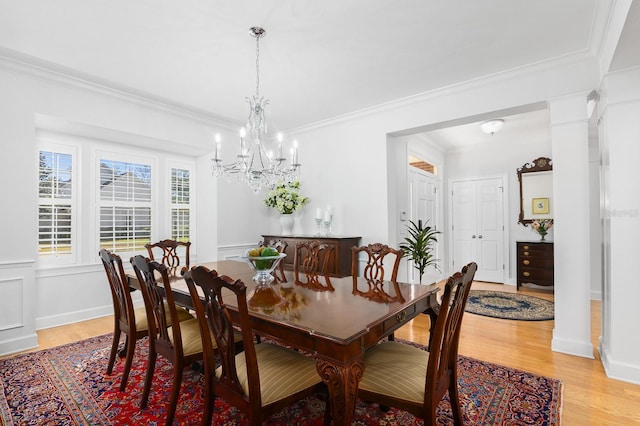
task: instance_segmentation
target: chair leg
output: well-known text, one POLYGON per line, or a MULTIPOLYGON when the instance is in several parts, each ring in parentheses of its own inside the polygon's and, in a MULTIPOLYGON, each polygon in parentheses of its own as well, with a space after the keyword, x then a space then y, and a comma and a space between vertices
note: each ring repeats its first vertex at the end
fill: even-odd
POLYGON ((150 344, 149 353, 143 393, 140 406, 143 410, 147 407, 148 399, 149 395, 154 372, 157 355, 155 351, 155 346, 152 348, 150 344))
POLYGON ((120 391, 124 391, 127 384, 135 349, 135 339, 131 339, 127 334, 125 344, 126 352, 126 356, 125 363, 121 380, 120 391))
POLYGON ((119 328, 115 328, 113 335, 113 339, 111 351, 108 363, 107 372, 108 376, 112 374, 113 368, 115 361, 116 354, 118 350, 118 346, 121 332, 119 328))
POLYGON ((175 415, 177 406, 178 398, 179 398, 184 366, 181 362, 175 362, 174 367, 173 384, 172 389, 166 420, 166 425, 168 426, 172 425, 175 415))
POLYGON ((452 374, 451 384, 450 382, 449 391, 450 399, 452 410, 453 417, 455 426, 463 426, 463 421, 460 403, 457 384, 457 379, 455 374, 452 374))
POLYGON ((212 421, 212 416, 215 402, 215 398, 212 392, 213 383, 213 372, 205 371, 205 375, 204 404, 204 410, 202 422, 202 426, 210 426, 212 421))

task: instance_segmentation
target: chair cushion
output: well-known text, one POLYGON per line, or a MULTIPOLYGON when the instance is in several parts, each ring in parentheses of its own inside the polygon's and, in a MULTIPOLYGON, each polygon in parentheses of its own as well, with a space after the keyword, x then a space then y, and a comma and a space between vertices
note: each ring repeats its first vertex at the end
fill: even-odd
POLYGON ((145 306, 134 310, 135 321, 136 329, 139 331, 147 330, 148 332, 148 325, 145 306))
MULTIPOLYGON (((263 343, 255 345, 260 381, 262 406, 273 403, 321 382, 321 379, 316 369, 315 361, 293 350, 272 344, 263 343)), ((236 355, 236 364, 238 377, 245 393, 248 394, 248 385, 246 363, 244 351, 236 355)), ((216 375, 220 376, 221 366, 216 371, 216 375)))
MULTIPOLYGON (((136 322, 136 328, 138 331, 143 330, 148 330, 148 325, 145 306, 134 310, 136 322)), ((195 318, 187 310, 181 307, 176 307, 178 318, 180 322, 195 318)), ((167 321, 170 326, 171 323, 171 318, 170 313, 167 306, 165 301, 165 309, 167 321)))
MULTIPOLYGON (((202 346, 202 341, 200 333, 200 327, 196 318, 192 318, 188 320, 180 322, 180 329, 184 356, 187 356, 204 352, 203 351, 202 346)), ((169 327, 169 336, 173 342, 171 327, 169 327)))
POLYGON ((398 342, 393 341, 381 343, 365 352, 364 360, 365 370, 359 386, 360 389, 415 402, 419 404, 424 403, 424 392, 429 352, 398 342))

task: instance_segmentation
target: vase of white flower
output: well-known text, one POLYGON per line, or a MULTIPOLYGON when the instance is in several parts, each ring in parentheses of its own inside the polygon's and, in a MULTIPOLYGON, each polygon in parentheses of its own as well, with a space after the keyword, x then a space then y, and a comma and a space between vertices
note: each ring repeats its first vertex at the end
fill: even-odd
POLYGON ((293 213, 301 209, 310 199, 297 193, 301 184, 297 181, 285 183, 283 182, 278 183, 275 188, 270 191, 264 201, 265 206, 273 208, 280 213, 280 222, 283 235, 291 235, 294 222, 294 218, 293 213))

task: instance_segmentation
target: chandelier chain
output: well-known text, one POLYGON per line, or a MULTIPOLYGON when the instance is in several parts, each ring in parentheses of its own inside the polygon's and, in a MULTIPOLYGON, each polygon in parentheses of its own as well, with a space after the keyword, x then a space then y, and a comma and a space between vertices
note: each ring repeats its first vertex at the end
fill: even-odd
POLYGON ((260 52, 259 45, 260 37, 256 35, 256 97, 259 97, 259 86, 260 82, 259 73, 259 56, 260 52))

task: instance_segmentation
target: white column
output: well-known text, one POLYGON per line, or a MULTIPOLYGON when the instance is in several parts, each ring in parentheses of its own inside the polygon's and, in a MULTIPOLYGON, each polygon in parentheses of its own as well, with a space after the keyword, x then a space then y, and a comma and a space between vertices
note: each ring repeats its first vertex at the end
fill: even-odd
POLYGON ((602 330, 599 345, 599 350, 604 368, 609 377, 640 384, 640 285, 637 272, 639 259, 640 229, 640 172, 638 166, 640 155, 640 66, 607 75, 604 79, 601 91, 599 132, 601 151, 601 168, 603 211, 602 229, 604 257, 603 269, 602 330))
POLYGON ((554 280, 555 324, 551 350, 594 359, 591 337, 590 314, 589 183, 588 119, 587 108, 587 93, 583 93, 556 99, 550 101, 550 124, 552 147, 554 203, 554 280))

